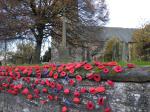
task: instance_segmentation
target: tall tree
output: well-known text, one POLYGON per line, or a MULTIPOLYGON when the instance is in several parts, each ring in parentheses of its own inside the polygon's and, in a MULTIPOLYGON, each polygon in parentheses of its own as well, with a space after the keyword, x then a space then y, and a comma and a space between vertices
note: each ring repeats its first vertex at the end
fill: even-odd
POLYGON ((106 6, 104 4, 104 0, 98 0, 101 6, 97 6, 99 7, 99 9, 96 6, 94 8, 94 1, 92 0, 85 0, 81 3, 80 1, 78 6, 78 1, 76 0, 1 0, 0 3, 0 18, 4 21, 0 23, 2 27, 0 28, 0 32, 4 32, 5 33, 0 36, 3 37, 13 37, 17 34, 21 32, 27 32, 31 31, 34 36, 36 41, 35 56, 35 63, 39 63, 40 59, 41 47, 43 39, 53 35, 51 34, 53 33, 57 34, 57 32, 56 27, 60 27, 60 24, 62 24, 62 20, 61 20, 64 7, 64 3, 66 7, 65 12, 66 10, 66 17, 68 21, 70 21, 71 26, 74 25, 79 27, 79 25, 75 25, 77 21, 82 21, 81 23, 87 24, 92 23, 93 25, 93 21, 97 21, 96 18, 100 20, 105 22, 107 19, 108 15, 106 6), (85 17, 83 16, 88 14, 89 12, 89 16, 85 17), (95 12, 98 12, 98 10, 100 11, 100 14, 95 12), (79 14, 78 12, 79 10, 82 14, 79 14), (95 14, 94 18, 91 18, 93 14, 94 16, 95 14), (83 14, 83 11, 88 13, 83 14), (85 8, 85 7, 89 7, 90 8, 85 8), (78 17, 76 19, 75 15, 76 16, 78 17), (91 22, 88 21, 90 20, 91 22), (8 35, 6 36, 3 35, 8 35))

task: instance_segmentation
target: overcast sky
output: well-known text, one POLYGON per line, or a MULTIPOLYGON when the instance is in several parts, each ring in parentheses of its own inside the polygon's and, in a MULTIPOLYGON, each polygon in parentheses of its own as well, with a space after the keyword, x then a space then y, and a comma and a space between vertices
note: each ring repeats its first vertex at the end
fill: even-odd
POLYGON ((115 27, 119 27, 132 28, 139 27, 146 22, 150 22, 150 0, 106 0, 106 2, 108 6, 110 14, 110 20, 108 24, 106 25, 108 26, 115 27))

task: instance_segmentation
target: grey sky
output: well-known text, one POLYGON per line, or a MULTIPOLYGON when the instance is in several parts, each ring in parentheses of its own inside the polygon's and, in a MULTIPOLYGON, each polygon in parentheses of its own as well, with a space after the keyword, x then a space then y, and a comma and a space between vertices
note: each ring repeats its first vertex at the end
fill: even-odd
POLYGON ((108 24, 105 26, 116 27, 121 27, 132 28, 139 27, 145 23, 150 21, 150 0, 106 0, 106 2, 108 6, 110 14, 110 20, 108 24))

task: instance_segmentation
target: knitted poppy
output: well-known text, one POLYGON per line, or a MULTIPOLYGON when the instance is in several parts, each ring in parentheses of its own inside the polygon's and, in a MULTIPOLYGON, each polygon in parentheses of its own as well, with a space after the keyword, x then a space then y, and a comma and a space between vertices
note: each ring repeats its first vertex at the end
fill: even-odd
POLYGON ((74 97, 76 98, 73 98, 73 101, 75 104, 79 104, 80 103, 80 99, 78 97, 74 97))
POLYGON ((136 66, 134 64, 130 63, 128 63, 127 66, 129 68, 134 68, 136 66))
POLYGON ((97 101, 98 105, 104 105, 104 98, 102 97, 100 99, 99 97, 97 101))
POLYGON ((96 88, 96 92, 100 92, 99 93, 105 92, 105 87, 101 86, 100 86, 96 88))
POLYGON ((117 62, 114 61, 106 63, 110 66, 117 66, 119 64, 117 62))
POLYGON ((33 90, 35 94, 39 94, 40 92, 40 90, 36 88, 36 89, 33 90))
POLYGON ((98 82, 102 79, 101 78, 99 74, 94 74, 94 75, 93 79, 97 82, 98 82))
POLYGON ((99 70, 100 69, 104 69, 106 67, 103 65, 98 65, 99 70))
POLYGON ((108 72, 109 74, 109 69, 108 68, 104 68, 103 71, 103 73, 107 74, 108 72))
POLYGON ((80 91, 82 93, 86 93, 87 89, 86 91, 86 88, 81 88, 80 91))
POLYGON ((55 88, 56 85, 55 82, 51 81, 53 82, 50 82, 49 86, 52 88, 55 88))
POLYGON ((33 98, 32 94, 28 94, 27 97, 27 99, 32 100, 33 98))
POLYGON ((53 100, 53 96, 52 95, 48 95, 47 97, 51 102, 53 100))
POLYGON ((23 89, 22 94, 25 95, 29 94, 29 92, 28 88, 24 88, 26 89, 23 89))
POLYGON ((45 100, 40 100, 40 102, 42 105, 47 103, 47 101, 45 100))
POLYGON ((66 72, 63 71, 59 74, 63 77, 66 76, 66 72))
POLYGON ((111 112, 111 109, 108 107, 104 109, 104 112, 111 112))
POLYGON ((42 91, 43 93, 47 93, 48 92, 47 88, 43 88, 42 91))
POLYGON ((45 81, 43 80, 39 83, 42 85, 46 84, 45 83, 45 81))
POLYGON ((63 66, 59 66, 61 67, 58 67, 58 72, 62 72, 63 70, 63 66))
POLYGON ((58 91, 62 90, 63 86, 62 85, 57 83, 56 86, 57 90, 60 90, 58 91))
POLYGON ((90 86, 89 91, 91 94, 95 94, 96 93, 96 89, 93 87, 91 87, 90 86))
POLYGON ((76 78, 76 80, 80 82, 81 80, 82 82, 82 77, 79 75, 77 75, 76 78))
POLYGON ((62 107, 62 112, 67 112, 68 110, 69 109, 65 106, 62 107))
POLYGON ((91 70, 92 69, 92 65, 87 63, 87 64, 84 65, 84 69, 87 70, 91 70))
POLYGON ((54 79, 57 79, 58 78, 58 74, 56 72, 53 76, 54 79))
POLYGON ((122 67, 120 66, 115 66, 113 69, 114 71, 118 73, 123 71, 122 67))
POLYGON ((86 75, 86 78, 90 80, 91 79, 93 79, 94 75, 93 73, 90 73, 86 75))
POLYGON ((106 82, 109 86, 114 87, 114 82, 110 80, 106 80, 108 81, 106 82))
POLYGON ((49 73, 49 77, 52 77, 53 75, 53 71, 50 71, 49 73))
POLYGON ((72 79, 71 80, 70 78, 69 83, 72 87, 75 83, 76 82, 72 79))
POLYGON ((64 94, 68 95, 70 92, 70 90, 69 89, 65 89, 64 92, 64 94))
POLYGON ((86 105, 87 109, 89 110, 93 110, 95 107, 93 103, 94 102, 88 101, 86 105))
POLYGON ((79 91, 75 91, 74 94, 75 97, 79 97, 80 95, 79 91))
POLYGON ((69 69, 70 74, 74 74, 75 69, 74 68, 70 68, 72 69, 69 69))

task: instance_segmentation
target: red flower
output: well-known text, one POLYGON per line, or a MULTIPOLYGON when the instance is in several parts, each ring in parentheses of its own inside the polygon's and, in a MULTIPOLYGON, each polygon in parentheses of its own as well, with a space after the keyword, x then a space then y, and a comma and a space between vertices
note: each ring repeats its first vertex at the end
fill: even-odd
POLYGON ((63 77, 66 76, 66 72, 62 71, 60 75, 63 77))
POLYGON ((63 106, 62 108, 62 112, 67 112, 67 110, 68 110, 66 106, 63 106))
POLYGON ((49 86, 52 88, 55 88, 56 85, 55 82, 50 82, 49 86))
POLYGON ((74 70, 75 72, 74 68, 73 68, 69 70, 70 74, 74 74, 74 70))
POLYGON ((100 69, 104 69, 106 67, 103 65, 98 65, 99 70, 100 69))
POLYGON ((114 69, 114 71, 118 73, 123 71, 122 67, 120 66, 116 66, 112 69, 114 69))
POLYGON ((136 66, 134 64, 130 63, 127 64, 128 68, 134 68, 136 66))
POLYGON ((28 94, 27 97, 27 99, 32 100, 33 98, 32 94, 28 94))
POLYGON ((54 76, 53 75, 53 71, 50 71, 49 74, 50 77, 54 76))
POLYGON ((104 109, 104 112, 111 112, 111 109, 108 107, 104 109))
POLYGON ((6 83, 2 83, 2 86, 6 88, 10 85, 6 83))
POLYGON ((40 92, 40 90, 38 89, 34 89, 34 93, 37 94, 41 93, 40 92))
POLYGON ((93 87, 91 87, 90 86, 89 91, 91 94, 95 94, 96 93, 96 89, 93 87))
POLYGON ((48 92, 47 88, 43 88, 42 91, 43 93, 47 93, 48 92))
POLYGON ((62 72, 63 70, 63 66, 61 66, 58 68, 58 72, 62 72))
POLYGON ((82 77, 79 75, 77 75, 76 78, 76 80, 80 82, 81 80, 82 82, 82 77))
POLYGON ((52 95, 48 95, 47 97, 51 102, 53 100, 53 96, 52 95))
POLYGON ((69 83, 72 87, 73 86, 75 82, 72 78, 71 80, 70 78, 69 83))
POLYGON ((105 88, 101 86, 99 87, 98 88, 97 86, 96 91, 100 93, 105 92, 105 88))
POLYGON ((117 62, 114 61, 106 63, 110 66, 117 66, 119 64, 117 62))
POLYGON ((95 106, 94 106, 93 102, 89 101, 88 101, 86 105, 86 106, 88 110, 93 110, 95 106))
POLYGON ((25 88, 22 92, 23 95, 25 95, 29 94, 29 92, 28 88, 25 88))
POLYGON ((92 65, 88 64, 85 64, 84 67, 85 70, 91 70, 92 69, 92 65))
POLYGON ((56 72, 53 76, 54 79, 57 79, 58 78, 58 74, 56 72))
POLYGON ((86 88, 81 88, 80 92, 82 93, 86 93, 87 89, 86 91, 86 88))
POLYGON ((70 90, 69 89, 65 89, 64 92, 64 94, 68 95, 70 92, 70 90))
POLYGON ((103 71, 105 74, 109 73, 109 69, 108 68, 104 68, 103 71))
POLYGON ((60 84, 56 84, 57 91, 58 90, 60 90, 64 87, 60 84))
POLYGON ((39 85, 40 80, 38 79, 36 79, 34 83, 37 85, 38 83, 39 85))
POLYGON ((114 82, 110 80, 106 80, 108 81, 106 82, 109 86, 113 87, 114 86, 114 82))
POLYGON ((86 75, 86 78, 90 79, 88 80, 93 79, 94 75, 93 73, 90 73, 86 75))
POLYGON ((101 79, 100 75, 96 74, 94 74, 94 77, 93 77, 96 82, 99 82, 101 79))
POLYGON ((43 79, 41 82, 41 85, 44 85, 45 83, 45 81, 43 79))
POLYGON ((75 91, 74 94, 75 97, 79 97, 80 95, 81 94, 77 91, 75 91))
POLYGON ((98 105, 104 105, 104 98, 102 97, 100 98, 98 98, 97 103, 98 101, 98 105))
POLYGON ((40 100, 41 105, 42 104, 46 104, 48 102, 45 100, 40 100))
POLYGON ((80 99, 77 97, 76 96, 73 100, 73 101, 75 104, 79 104, 80 103, 80 99))

